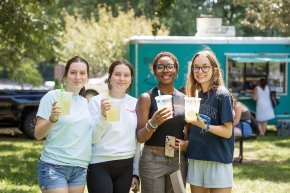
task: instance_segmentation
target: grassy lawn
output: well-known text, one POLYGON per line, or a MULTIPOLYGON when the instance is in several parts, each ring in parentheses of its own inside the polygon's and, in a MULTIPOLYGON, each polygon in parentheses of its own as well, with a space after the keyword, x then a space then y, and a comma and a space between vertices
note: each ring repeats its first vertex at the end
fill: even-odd
MULTIPOLYGON (((233 189, 233 193, 290 193, 290 187, 289 183, 290 179, 290 138, 282 138, 270 133, 268 136, 260 137, 254 141, 248 141, 244 143, 244 164, 234 164, 234 177, 235 185, 233 189)), ((36 193, 40 192, 37 185, 36 168, 37 162, 39 157, 43 142, 29 140, 21 136, 11 137, 2 135, 0 138, 0 193, 36 193)), ((238 146, 235 147, 235 157, 238 157, 238 146)), ((190 192, 187 186, 188 193, 190 192)))

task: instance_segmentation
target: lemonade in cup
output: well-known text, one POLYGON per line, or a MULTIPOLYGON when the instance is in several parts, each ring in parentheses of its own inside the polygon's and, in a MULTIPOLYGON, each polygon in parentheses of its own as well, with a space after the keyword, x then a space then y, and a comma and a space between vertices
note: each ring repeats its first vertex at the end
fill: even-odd
POLYGON ((155 98, 157 105, 158 110, 159 110, 165 107, 169 109, 171 112, 171 116, 168 118, 172 118, 173 117, 172 108, 172 95, 159 95, 161 96, 156 96, 155 98))
POLYGON ((185 96, 185 116, 186 120, 191 121, 192 121, 196 120, 196 114, 199 113, 200 104, 201 98, 193 97, 189 97, 185 96))
POLYGON ((72 92, 68 92, 59 90, 57 93, 57 95, 56 100, 58 104, 61 108, 61 115, 69 115, 70 113, 72 97, 73 93, 72 92))
POLYGON ((111 108, 107 111, 106 112, 107 121, 112 122, 114 122, 119 121, 120 117, 120 104, 119 102, 115 102, 110 100, 111 106, 111 108))

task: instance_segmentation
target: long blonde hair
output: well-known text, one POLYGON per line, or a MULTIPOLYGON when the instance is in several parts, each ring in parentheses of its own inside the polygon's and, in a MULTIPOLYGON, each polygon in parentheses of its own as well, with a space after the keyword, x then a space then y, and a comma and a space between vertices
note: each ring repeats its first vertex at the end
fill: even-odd
POLYGON ((201 91, 202 89, 201 84, 196 81, 194 77, 194 73, 192 68, 194 64, 194 61, 198 56, 203 55, 208 58, 209 61, 212 68, 213 68, 213 72, 212 76, 210 80, 209 90, 213 88, 217 88, 225 85, 222 77, 223 76, 222 73, 219 62, 218 61, 215 55, 212 51, 208 50, 202 50, 197 53, 194 56, 191 63, 188 74, 185 89, 187 97, 188 96, 195 96, 196 90, 201 91))

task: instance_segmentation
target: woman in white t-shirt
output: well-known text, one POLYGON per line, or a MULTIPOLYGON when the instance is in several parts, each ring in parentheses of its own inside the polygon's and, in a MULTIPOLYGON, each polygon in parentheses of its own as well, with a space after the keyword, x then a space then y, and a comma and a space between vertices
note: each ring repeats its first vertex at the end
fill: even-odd
POLYGON ((90 99, 89 106, 92 118, 96 126, 93 139, 92 154, 91 160, 88 169, 87 183, 89 193, 129 193, 132 180, 135 181, 135 185, 134 192, 138 191, 139 182, 138 181, 138 157, 136 160, 134 169, 137 171, 133 171, 133 160, 134 155, 140 155, 140 153, 135 154, 137 143, 136 135, 137 121, 137 116, 135 110, 137 99, 127 94, 128 89, 131 87, 134 73, 132 65, 127 60, 118 60, 113 62, 109 68, 109 74, 108 81, 109 91, 93 97, 90 99), (115 109, 118 118, 110 116, 110 112, 115 109))
POLYGON ((56 101, 62 90, 54 90, 50 91, 41 99, 37 115, 37 121, 35 129, 35 138, 39 140, 45 138, 46 138, 38 165, 38 180, 40 189, 44 193, 83 193, 86 182, 87 167, 91 157, 92 135, 92 123, 89 112, 87 99, 79 95, 80 91, 83 89, 89 78, 89 65, 84 59, 78 56, 75 56, 68 61, 65 68, 63 79, 65 86, 64 91, 68 92, 72 92, 72 97, 70 106, 70 110, 67 115, 61 115, 61 109, 60 104, 56 101))

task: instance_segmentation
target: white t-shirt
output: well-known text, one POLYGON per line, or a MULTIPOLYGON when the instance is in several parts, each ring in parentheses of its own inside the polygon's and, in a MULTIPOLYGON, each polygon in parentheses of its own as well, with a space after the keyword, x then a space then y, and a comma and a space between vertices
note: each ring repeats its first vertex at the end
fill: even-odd
MULTIPOLYGON (((49 163, 61 165, 76 166, 87 168, 90 160, 91 155, 92 137, 92 122, 89 111, 88 106, 88 101, 83 97, 78 95, 72 97, 71 107, 69 115, 60 116, 57 121, 52 127, 46 139, 41 155, 41 160, 49 163)), ((52 104, 56 99, 57 95, 55 94, 60 90, 53 90, 45 94, 41 100, 37 114, 37 116, 42 118, 48 120, 51 113, 52 104)))
POLYGON ((137 141, 136 136, 137 121, 137 117, 135 109, 137 101, 137 99, 131 96, 126 94, 124 98, 120 99, 109 97, 109 99, 114 102, 118 102, 120 105, 120 117, 119 121, 113 122, 108 122, 105 117, 101 116, 101 100, 107 98, 108 98, 107 94, 103 93, 101 95, 95 96, 90 99, 89 105, 89 109, 95 126, 94 133, 92 151, 92 155, 90 163, 99 163, 108 161, 124 159, 128 159, 133 157, 135 153, 137 141))

